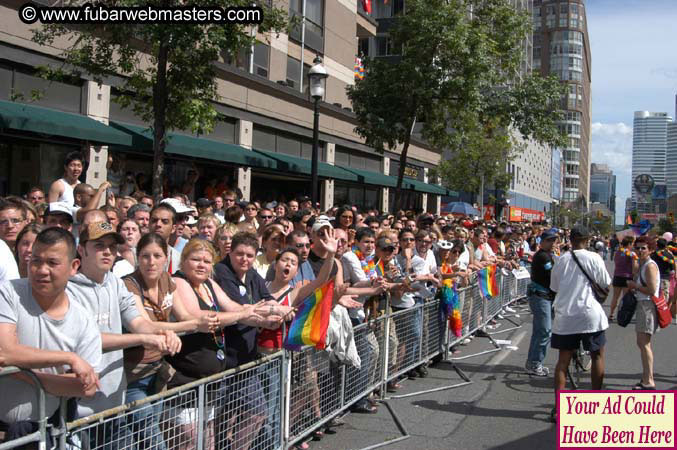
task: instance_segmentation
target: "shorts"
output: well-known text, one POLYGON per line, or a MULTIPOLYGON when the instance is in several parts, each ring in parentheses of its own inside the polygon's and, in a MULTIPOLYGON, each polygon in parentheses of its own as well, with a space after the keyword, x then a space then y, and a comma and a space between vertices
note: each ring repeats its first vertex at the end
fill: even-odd
POLYGON ((658 328, 657 311, 653 301, 649 300, 642 300, 638 301, 635 313, 636 329, 636 333, 645 333, 651 335, 655 333, 658 328))
POLYGON ((553 333, 551 337, 551 347, 560 350, 577 350, 582 342, 584 350, 592 352, 596 352, 603 348, 606 343, 605 331, 603 329, 602 331, 590 333, 582 333, 567 335, 557 334, 553 333))
POLYGON ((612 282, 612 286, 616 287, 625 288, 627 287, 627 281, 631 280, 631 277, 618 276, 614 276, 612 282))

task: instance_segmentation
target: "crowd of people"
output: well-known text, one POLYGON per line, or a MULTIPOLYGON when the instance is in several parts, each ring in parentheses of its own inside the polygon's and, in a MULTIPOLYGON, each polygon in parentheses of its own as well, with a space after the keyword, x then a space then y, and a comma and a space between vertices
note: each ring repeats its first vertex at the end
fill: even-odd
MULTIPOLYGON (((333 310, 356 327, 386 312, 402 311, 431 300, 444 281, 452 278, 458 287, 467 285, 473 273, 491 264, 506 271, 534 262, 529 300, 534 316, 534 330, 526 370, 533 375, 548 375, 542 363, 550 337, 551 299, 556 299, 551 345, 562 350, 573 348, 574 338, 558 341, 556 336, 600 331, 608 326, 606 316, 595 318, 592 331, 580 317, 571 317, 560 297, 585 298, 584 283, 572 273, 568 249, 585 249, 589 242, 587 232, 482 220, 469 217, 400 211, 393 214, 347 205, 321 211, 305 196, 287 201, 247 202, 226 185, 212 183, 195 202, 184 192, 169 193, 163 200, 120 185, 122 177, 110 179, 97 188, 80 182, 85 160, 76 152, 65 158, 63 178, 55 181, 46 194, 38 186, 23 195, 0 198, 0 365, 32 369, 48 393, 46 410, 52 421, 57 418, 60 397, 74 398, 74 417, 83 417, 248 363, 282 348, 286 326, 303 300, 331 279, 334 283, 333 310), (379 261, 386 271, 379 274, 379 261)), ((224 397, 247 406, 235 410, 217 409, 210 418, 213 442, 229 442, 233 448, 249 449, 265 428, 268 400, 259 397, 270 390, 269 380, 254 375, 236 389, 224 387, 224 397)), ((38 410, 31 380, 20 374, 0 379, 0 394, 5 400, 0 422, 7 441, 37 430, 38 410)), ((146 442, 148 448, 171 448, 178 444, 164 441, 158 411, 146 408, 134 411, 133 421, 111 421, 83 441, 121 443, 146 442)), ((393 366, 417 349, 399 340, 392 329, 393 366)), ((173 426, 194 431, 197 415, 186 405, 173 426)), ((351 408, 358 413, 375 413, 378 405, 369 394, 351 408)), ((597 260, 581 253, 579 259, 604 285, 609 284, 597 267, 597 260)), ((427 377, 424 363, 402 377, 427 377)), ((410 328, 422 332, 421 317, 412 314, 410 328)), ((644 277, 650 287, 659 279, 651 267, 644 277)), ((311 394, 307 403, 316 415, 323 413, 311 394)), ((386 386, 391 393, 402 387, 396 379, 386 386)), ((619 276, 628 277, 631 273, 619 263, 619 276)), ((193 448, 192 442, 181 442, 180 448, 193 448)), ((648 373, 641 385, 652 386, 648 373)), ((627 288, 644 289, 627 281, 627 288)), ((603 335, 594 342, 603 346, 603 335)))

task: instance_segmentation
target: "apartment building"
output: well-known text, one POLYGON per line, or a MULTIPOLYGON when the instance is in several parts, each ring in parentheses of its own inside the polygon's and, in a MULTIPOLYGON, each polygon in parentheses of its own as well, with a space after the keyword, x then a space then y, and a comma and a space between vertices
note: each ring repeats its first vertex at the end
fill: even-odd
MULTIPOLYGON (((198 197, 210 179, 222 180, 241 190, 245 199, 266 201, 310 193, 310 160, 312 148, 313 104, 308 94, 307 73, 314 58, 319 54, 328 73, 324 100, 320 102, 320 159, 319 170, 323 208, 348 203, 387 210, 395 180, 391 173, 399 156, 398 151, 381 154, 366 145, 355 132, 356 120, 345 90, 355 82, 354 67, 360 39, 377 37, 377 23, 359 7, 357 0, 276 0, 274 5, 299 18, 299 26, 288 34, 260 35, 252 48, 216 61, 219 97, 213 101, 220 118, 211 135, 195 136, 190 131, 174 130, 167 149, 166 172, 170 181, 178 185, 192 168, 197 168, 201 176, 195 191, 198 197)), ((89 156, 87 181, 96 187, 106 179, 108 153, 124 161, 125 169, 148 184, 152 170, 152 156, 149 152, 148 124, 113 101, 121 84, 121 78, 111 76, 100 86, 85 78, 67 83, 47 82, 35 75, 35 68, 42 65, 59 64, 61 49, 41 46, 32 41, 30 27, 19 20, 17 13, 21 1, 0 0, 0 195, 25 193, 33 184, 48 188, 49 183, 61 175, 61 161, 66 152, 83 148, 89 156), (30 100, 32 89, 44 89, 45 95, 39 100, 30 100)), ((437 211, 442 197, 448 190, 429 182, 427 174, 440 160, 440 152, 415 138, 410 147, 405 187, 409 207, 437 211)))

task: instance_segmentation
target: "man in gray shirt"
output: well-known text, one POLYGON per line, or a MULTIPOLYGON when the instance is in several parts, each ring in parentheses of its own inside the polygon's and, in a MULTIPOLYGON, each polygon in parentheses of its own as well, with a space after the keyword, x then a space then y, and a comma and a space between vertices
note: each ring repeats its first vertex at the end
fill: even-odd
MULTIPOLYGON (((79 262, 75 257, 75 243, 71 233, 59 228, 49 228, 38 234, 34 243, 29 268, 29 278, 9 281, 0 284, 0 345, 6 364, 33 370, 46 390, 46 413, 49 418, 59 407, 58 396, 71 397, 85 397, 94 395, 99 385, 98 377, 93 368, 99 365, 102 357, 100 333, 86 310, 65 291, 69 277, 77 272, 79 262)), ((0 420, 9 425, 24 421, 35 422, 40 420, 35 387, 28 376, 21 374, 3 378, 0 384, 0 396, 3 406, 0 411, 0 420)))

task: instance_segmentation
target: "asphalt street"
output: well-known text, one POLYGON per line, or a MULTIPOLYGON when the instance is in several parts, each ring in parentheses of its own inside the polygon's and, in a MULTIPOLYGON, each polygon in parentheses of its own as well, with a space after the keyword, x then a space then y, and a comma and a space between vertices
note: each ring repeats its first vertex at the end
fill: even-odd
MULTIPOLYGON (((552 374, 548 378, 531 377, 525 373, 524 368, 531 332, 531 316, 524 302, 519 309, 519 316, 512 319, 522 324, 519 329, 492 335, 495 339, 510 340, 516 350, 505 349, 495 353, 460 361, 456 364, 470 377, 472 384, 457 388, 403 398, 386 400, 405 428, 410 438, 388 445, 388 449, 544 449, 556 448, 556 427, 548 421, 549 412, 554 405, 553 381, 552 374)), ((343 417, 345 424, 335 429, 338 433, 325 435, 322 441, 309 441, 312 449, 359 449, 393 440, 402 436, 386 405, 381 405, 377 414, 349 414, 343 417)), ((612 323, 607 333, 605 389, 629 389, 640 380, 641 362, 635 342, 634 322, 624 329, 612 323)), ((677 339, 677 325, 671 325, 654 336, 655 380, 658 389, 677 389, 676 360, 677 353, 674 343, 677 339)), ((456 384, 463 382, 449 363, 443 362, 431 368, 428 378, 403 381, 404 386, 396 395, 418 392, 456 384)), ((458 347, 461 351, 455 358, 493 348, 487 338, 474 338, 470 344, 458 347)), ((549 349, 545 363, 552 371, 556 361, 556 352, 549 349)), ((488 331, 494 333, 514 326, 503 319, 497 329, 488 331)), ((579 388, 590 389, 589 374, 584 374, 579 388)), ((607 313, 611 298, 604 305, 607 313)))

